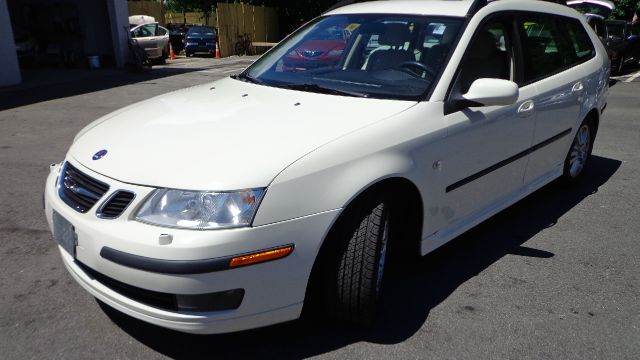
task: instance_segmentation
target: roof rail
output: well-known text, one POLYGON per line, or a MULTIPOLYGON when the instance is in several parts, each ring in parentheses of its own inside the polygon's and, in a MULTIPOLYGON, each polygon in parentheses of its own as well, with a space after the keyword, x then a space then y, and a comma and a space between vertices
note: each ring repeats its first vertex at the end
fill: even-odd
POLYGON ((467 16, 472 16, 476 13, 482 8, 487 5, 489 1, 487 0, 474 0, 468 11, 467 16))
POLYGON ((371 0, 341 0, 343 1, 338 1, 337 3, 330 7, 324 12, 323 11, 323 15, 326 13, 338 8, 348 5, 361 2, 373 1, 371 0))

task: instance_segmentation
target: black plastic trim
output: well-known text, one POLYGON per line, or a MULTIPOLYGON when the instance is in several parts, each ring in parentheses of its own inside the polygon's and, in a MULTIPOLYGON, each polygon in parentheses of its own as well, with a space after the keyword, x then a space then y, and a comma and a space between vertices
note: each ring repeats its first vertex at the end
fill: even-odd
POLYGON ((199 294, 176 294, 159 292, 145 289, 133 286, 114 279, 96 271, 77 260, 73 261, 87 276, 112 290, 132 300, 157 308, 170 311, 191 312, 235 310, 240 306, 244 297, 245 290, 241 288, 211 293, 199 294))
POLYGON ((572 129, 570 128, 521 152, 472 175, 446 187, 446 192, 448 193, 482 177, 511 163, 540 149, 558 140, 571 133, 572 129))
MULTIPOLYGON (((216 272, 231 269, 229 265, 231 260, 236 257, 289 247, 294 248, 293 244, 260 250, 248 253, 216 258, 197 260, 168 260, 151 258, 127 253, 108 247, 103 247, 100 252, 101 257, 117 264, 128 267, 140 270, 158 273, 169 274, 179 274, 183 275, 192 274, 198 274, 216 272)), ((287 257, 290 253, 283 257, 262 262, 258 264, 281 259, 287 257)))

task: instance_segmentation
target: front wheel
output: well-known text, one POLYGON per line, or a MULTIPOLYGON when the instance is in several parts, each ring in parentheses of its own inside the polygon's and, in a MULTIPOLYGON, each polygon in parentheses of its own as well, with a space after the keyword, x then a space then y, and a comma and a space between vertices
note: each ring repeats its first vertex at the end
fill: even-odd
POLYGON ((580 126, 573 141, 570 149, 565 160, 563 178, 570 184, 576 183, 580 178, 584 171, 592 151, 594 135, 594 127, 593 123, 590 119, 586 119, 580 126))
POLYGON ((325 303, 328 314, 333 318, 352 323, 364 325, 372 323, 374 319, 381 291, 389 233, 389 220, 387 203, 378 198, 369 198, 357 204, 352 210, 345 214, 345 220, 340 226, 333 239, 335 246, 325 273, 325 303))

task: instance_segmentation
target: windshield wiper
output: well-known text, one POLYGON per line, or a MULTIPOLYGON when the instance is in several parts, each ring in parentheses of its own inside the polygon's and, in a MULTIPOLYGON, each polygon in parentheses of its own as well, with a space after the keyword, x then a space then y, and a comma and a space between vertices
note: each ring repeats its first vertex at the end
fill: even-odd
POLYGON ((368 95, 363 93, 341 90, 330 88, 325 87, 315 84, 308 84, 288 84, 281 87, 293 90, 297 90, 325 94, 339 95, 343 96, 360 97, 366 98, 368 95))
POLYGON ((232 75, 231 78, 239 80, 256 84, 264 85, 264 82, 247 74, 243 72, 237 75, 232 75))

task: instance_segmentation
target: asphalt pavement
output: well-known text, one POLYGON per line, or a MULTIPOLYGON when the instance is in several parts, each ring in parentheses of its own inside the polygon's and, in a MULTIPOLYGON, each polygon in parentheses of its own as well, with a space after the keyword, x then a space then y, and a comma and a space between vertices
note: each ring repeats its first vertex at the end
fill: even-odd
POLYGON ((68 71, 67 75, 46 80, 45 74, 27 74, 28 82, 18 87, 0 89, 0 359, 80 359, 233 358, 416 359, 640 359, 640 141, 640 77, 633 71, 619 78, 612 87, 585 180, 572 189, 553 183, 402 271, 395 271, 389 276, 380 321, 369 330, 339 326, 316 320, 298 321, 234 334, 201 336, 178 333, 140 322, 101 304, 74 282, 63 266, 44 219, 41 194, 50 163, 62 161, 75 134, 87 123, 118 108, 170 91, 219 79, 241 70, 254 59, 241 57, 219 60, 209 58, 181 59, 146 73, 132 74, 116 70, 68 71))

